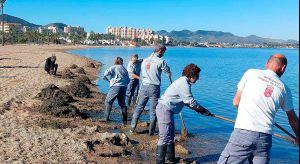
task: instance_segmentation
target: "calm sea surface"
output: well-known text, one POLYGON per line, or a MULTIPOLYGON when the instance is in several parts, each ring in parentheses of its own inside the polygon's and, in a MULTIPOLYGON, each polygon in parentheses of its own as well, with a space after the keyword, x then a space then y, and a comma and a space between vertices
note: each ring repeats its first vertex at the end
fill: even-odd
MULTIPOLYGON (((196 63, 201 69, 200 79, 196 84, 192 86, 192 92, 195 98, 199 101, 201 105, 207 107, 212 113, 226 117, 230 119, 235 119, 237 111, 232 105, 232 100, 236 90, 236 86, 245 71, 250 68, 264 69, 265 63, 270 55, 276 53, 280 53, 285 54, 288 60, 288 66, 285 73, 281 78, 290 88, 292 92, 294 105, 297 115, 299 115, 299 49, 230 49, 208 48, 168 48, 164 58, 170 67, 172 72, 172 79, 174 80, 180 77, 183 67, 190 63, 196 63)), ((190 157, 200 161, 215 163, 217 158, 223 149, 233 129, 233 124, 214 118, 202 116, 187 108, 183 109, 183 115, 188 132, 193 134, 193 142, 189 142, 188 146, 192 149, 193 154, 206 154, 206 156, 199 157, 191 155, 190 157), (199 147, 209 151, 211 153, 197 152, 199 147)), ((130 55, 134 53, 138 53, 140 58, 146 58, 153 50, 153 48, 92 48, 94 49, 75 50, 69 51, 74 54, 77 54, 91 58, 101 62, 104 64, 100 74, 98 83, 100 92, 107 93, 110 85, 102 80, 103 72, 114 63, 114 59, 118 56, 123 57, 125 67, 130 59, 130 55)), ((273 144, 271 152, 271 163, 299 163, 299 148, 294 146, 290 143, 274 136, 273 139, 273 144)), ((276 116, 276 122, 291 132, 285 112, 280 109, 276 116)), ((166 76, 162 75, 162 84, 161 88, 162 92, 169 86, 169 82, 166 76)), ((181 129, 181 124, 179 116, 176 116, 176 129, 181 129)), ((277 134, 286 135, 277 128, 274 128, 277 134)))

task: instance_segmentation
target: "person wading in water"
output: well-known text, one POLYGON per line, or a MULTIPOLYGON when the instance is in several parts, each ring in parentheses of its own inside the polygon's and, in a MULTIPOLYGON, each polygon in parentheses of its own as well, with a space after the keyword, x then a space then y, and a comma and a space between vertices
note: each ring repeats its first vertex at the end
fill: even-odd
POLYGON ((158 102, 158 99, 160 95, 161 75, 163 71, 169 78, 171 82, 171 72, 169 67, 165 61, 162 58, 167 49, 166 48, 166 47, 162 45, 159 45, 155 47, 155 51, 147 58, 142 62, 141 71, 141 75, 142 85, 139 92, 137 105, 132 117, 130 133, 134 132, 141 114, 143 111, 149 99, 150 99, 150 118, 149 135, 153 135, 155 133, 156 123, 157 121, 155 109, 158 102))
POLYGON ((175 162, 175 145, 174 143, 175 131, 174 114, 180 113, 184 106, 187 106, 193 110, 206 116, 212 116, 212 114, 205 108, 200 105, 194 98, 191 92, 191 85, 196 83, 199 78, 201 69, 197 65, 193 64, 188 64, 184 69, 180 78, 176 80, 167 88, 165 92, 158 101, 158 104, 156 108, 156 112, 158 121, 159 131, 159 139, 157 144, 156 155, 156 163, 161 164, 165 163, 165 157, 167 157, 167 161, 173 163, 175 162))
POLYGON ((141 64, 143 60, 139 60, 138 58, 138 54, 133 54, 131 57, 131 61, 129 61, 127 68, 127 70, 129 74, 130 81, 127 88, 127 94, 126 92, 127 98, 127 105, 130 106, 132 101, 133 101, 134 104, 136 100, 138 95, 139 87, 139 83, 141 68, 141 64))
POLYGON ((126 92, 127 86, 129 82, 129 77, 128 73, 126 69, 123 65, 123 60, 121 57, 117 57, 115 61, 115 65, 112 66, 105 71, 103 79, 109 82, 110 82, 110 88, 105 100, 105 107, 104 121, 109 121, 109 118, 114 100, 117 98, 119 106, 121 107, 122 111, 123 119, 123 123, 126 124, 127 122, 127 108, 125 102, 126 92), (109 81, 108 76, 110 76, 110 80, 109 81))
POLYGON ((295 113, 293 105, 291 91, 280 79, 280 78, 284 73, 287 66, 287 60, 285 56, 281 54, 273 54, 268 60, 266 64, 266 70, 250 69, 244 74, 237 86, 237 91, 233 101, 233 105, 238 108, 238 114, 236 120, 234 129, 229 140, 218 161, 218 164, 243 163, 247 160, 251 163, 269 163, 270 157, 270 152, 272 145, 272 139, 273 127, 275 115, 279 108, 282 108, 286 113, 291 127, 296 135, 296 143, 299 143, 299 119, 295 113))

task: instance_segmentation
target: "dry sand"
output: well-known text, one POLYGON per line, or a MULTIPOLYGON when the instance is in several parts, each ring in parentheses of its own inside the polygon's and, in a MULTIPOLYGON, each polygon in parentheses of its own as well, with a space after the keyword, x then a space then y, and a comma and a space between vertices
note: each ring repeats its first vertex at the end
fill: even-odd
POLYGON ((20 101, 25 105, 31 103, 31 99, 43 88, 47 86, 52 83, 56 84, 58 86, 64 86, 68 84, 68 80, 58 79, 45 73, 44 68, 45 59, 49 57, 53 53, 55 53, 57 57, 57 62, 59 66, 59 71, 63 70, 63 69, 68 67, 72 64, 76 64, 79 66, 84 66, 89 60, 85 58, 68 54, 63 51, 70 49, 86 48, 83 46, 61 46, 51 45, 49 46, 45 45, 41 46, 37 45, 22 45, 15 46, 7 45, 9 46, 0 47, 0 103, 1 104, 10 100, 13 98, 20 101), (11 68, 2 68, 4 67, 13 67, 11 68))

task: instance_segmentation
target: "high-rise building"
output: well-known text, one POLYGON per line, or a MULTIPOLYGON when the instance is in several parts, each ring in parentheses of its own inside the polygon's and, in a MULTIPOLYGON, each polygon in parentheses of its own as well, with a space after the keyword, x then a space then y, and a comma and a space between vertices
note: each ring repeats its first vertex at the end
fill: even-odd
POLYGON ((64 28, 64 33, 70 34, 71 33, 83 33, 84 32, 84 28, 79 26, 71 27, 73 26, 67 26, 65 27, 64 28))
POLYGON ((145 40, 149 40, 149 39, 154 37, 154 31, 150 29, 137 29, 130 27, 110 27, 110 26, 106 29, 106 33, 108 34, 112 34, 114 35, 118 38, 129 38, 134 39, 139 38, 145 40))

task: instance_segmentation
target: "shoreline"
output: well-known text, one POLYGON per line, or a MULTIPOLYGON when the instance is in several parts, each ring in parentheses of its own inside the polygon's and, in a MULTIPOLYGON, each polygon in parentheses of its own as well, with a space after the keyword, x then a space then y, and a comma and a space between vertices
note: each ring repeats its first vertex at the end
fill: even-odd
MULTIPOLYGON (((125 135, 129 128, 129 121, 126 125, 122 125, 120 110, 113 109, 111 115, 113 122, 106 123, 98 121, 103 115, 105 95, 100 92, 95 84, 85 84, 90 91, 91 96, 86 98, 77 96, 69 91, 68 94, 72 96, 75 101, 67 103, 76 108, 80 115, 70 117, 63 115, 59 117, 55 115, 41 112, 44 104, 47 104, 48 99, 42 100, 39 95, 51 84, 66 92, 68 87, 72 86, 78 77, 83 76, 75 70, 77 69, 69 69, 72 64, 76 64, 80 67, 84 68, 86 75, 90 80, 96 80, 101 67, 101 63, 89 58, 66 52, 75 49, 90 48, 85 46, 58 46, 52 45, 46 46, 32 45, 10 46, 1 47, 0 61, 0 65, 5 66, 11 66, 11 68, 0 69, 0 76, 15 76, 15 78, 0 78, 0 163, 95 163, 123 163, 121 162, 130 163, 152 163, 155 159, 155 152, 158 136, 149 136, 145 130, 148 126, 146 122, 139 122, 138 128, 143 129, 140 134, 125 135), (59 66, 58 71, 56 76, 51 76, 46 73, 43 68, 43 61, 53 53, 56 53, 57 61, 59 66), (72 78, 68 79, 63 78, 64 72, 67 68, 73 72, 72 78), (94 63, 95 68, 89 67, 90 63, 94 63), (18 66, 28 66, 26 67, 16 67, 18 66)), ((57 107, 53 106, 50 112, 57 107)), ((131 108, 128 113, 132 112, 131 108)))

